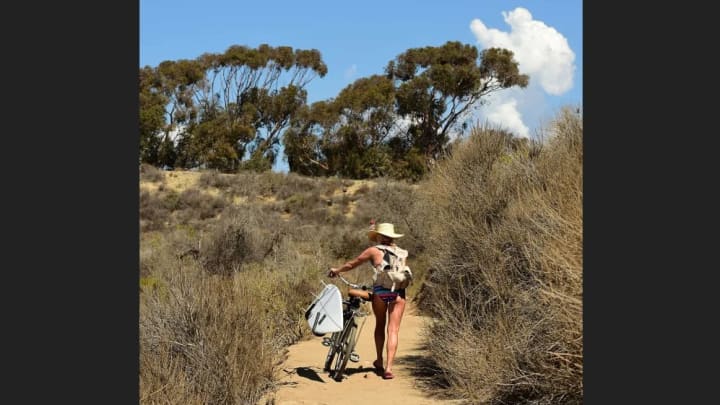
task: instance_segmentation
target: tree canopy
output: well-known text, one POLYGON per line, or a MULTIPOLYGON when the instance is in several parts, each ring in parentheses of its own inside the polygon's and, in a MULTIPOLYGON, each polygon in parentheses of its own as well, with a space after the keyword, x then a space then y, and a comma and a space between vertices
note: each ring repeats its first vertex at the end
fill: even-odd
POLYGON ((409 178, 421 177, 429 165, 443 154, 453 131, 460 133, 474 107, 479 106, 490 93, 513 86, 526 87, 529 76, 521 74, 510 50, 491 48, 479 53, 475 47, 457 42, 448 42, 442 46, 409 49, 388 63, 384 74, 359 79, 342 90, 335 99, 317 103, 296 117, 285 137, 286 151, 291 170, 306 174, 317 174, 321 167, 326 173, 358 178, 373 177, 386 175, 409 178))
MULTIPOLYGON (((152 84, 146 87, 149 93, 162 95, 166 101, 165 109, 167 117, 163 137, 168 140, 171 131, 178 131, 176 155, 181 165, 187 167, 201 166, 226 171, 236 171, 242 164, 268 170, 276 159, 280 136, 299 107, 305 104, 307 95, 304 88, 315 76, 323 76, 328 72, 318 50, 296 50, 283 46, 274 48, 264 44, 255 49, 234 44, 223 53, 206 53, 194 60, 164 61, 156 68, 145 67, 142 71, 154 77, 152 84)), ((151 153, 144 152, 147 163, 159 163, 151 153)))
POLYGON ((452 134, 461 135, 474 108, 485 103, 489 93, 516 86, 527 87, 528 76, 520 73, 512 51, 492 47, 481 52, 474 46, 451 41, 441 46, 408 49, 389 62, 383 73, 361 78, 342 89, 336 97, 308 105, 306 86, 316 77, 324 77, 328 71, 319 51, 261 45, 256 49, 234 44, 222 53, 206 53, 193 60, 164 61, 157 66, 140 68, 140 159, 146 163, 213 168, 230 172, 244 169, 269 170, 277 159, 282 141, 290 171, 308 175, 337 175, 356 178, 388 176, 416 179, 422 177, 430 165, 445 154, 452 134))

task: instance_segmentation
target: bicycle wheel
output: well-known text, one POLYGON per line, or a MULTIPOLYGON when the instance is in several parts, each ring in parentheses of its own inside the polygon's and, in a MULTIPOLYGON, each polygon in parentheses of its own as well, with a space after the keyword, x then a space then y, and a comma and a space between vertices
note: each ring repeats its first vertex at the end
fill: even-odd
POLYGON ((357 333, 357 324, 353 321, 348 327, 346 333, 343 337, 342 343, 339 347, 338 356, 336 360, 334 379, 337 381, 341 381, 344 372, 351 353, 354 349, 356 343, 357 333))
POLYGON ((336 354, 337 354, 338 342, 343 331, 337 332, 332 333, 330 340, 331 342, 326 359, 324 365, 324 371, 329 371, 333 360, 336 354))

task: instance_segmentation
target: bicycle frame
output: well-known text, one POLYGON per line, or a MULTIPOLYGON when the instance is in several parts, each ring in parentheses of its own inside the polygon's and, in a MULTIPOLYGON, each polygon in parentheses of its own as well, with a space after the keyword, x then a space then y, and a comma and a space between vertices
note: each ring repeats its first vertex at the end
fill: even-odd
MULTIPOLYGON (((342 301, 346 308, 343 315, 344 319, 343 330, 333 333, 330 338, 325 338, 323 344, 329 347, 324 366, 324 370, 330 372, 330 376, 337 381, 341 381, 349 359, 355 348, 358 332, 358 324, 356 318, 368 315, 360 309, 360 304, 363 299, 358 297, 349 297, 342 301), (334 367, 331 367, 334 359, 335 361, 334 367)), ((366 289, 367 287, 350 283, 341 276, 338 276, 344 283, 353 288, 360 289, 366 289)))

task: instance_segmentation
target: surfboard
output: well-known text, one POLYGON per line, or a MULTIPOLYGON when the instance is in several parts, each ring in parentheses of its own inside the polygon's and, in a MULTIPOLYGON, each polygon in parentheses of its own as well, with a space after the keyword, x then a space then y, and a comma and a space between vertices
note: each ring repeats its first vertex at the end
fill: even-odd
POLYGON ((342 300, 341 294, 337 286, 328 283, 308 307, 305 312, 305 317, 311 330, 315 335, 320 336, 329 333, 341 331, 343 327, 342 300))

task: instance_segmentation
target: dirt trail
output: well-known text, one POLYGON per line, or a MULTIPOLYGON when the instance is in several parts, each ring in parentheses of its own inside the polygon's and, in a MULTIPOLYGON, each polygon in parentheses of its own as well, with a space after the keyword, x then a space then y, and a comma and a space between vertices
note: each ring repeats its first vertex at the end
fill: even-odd
POLYGON ((419 386, 420 378, 425 379, 432 378, 425 375, 421 376, 423 369, 422 365, 425 354, 421 346, 421 337, 429 319, 419 315, 409 301, 401 323, 398 350, 393 368, 395 378, 391 380, 384 380, 374 372, 372 363, 375 359, 375 348, 373 338, 375 318, 372 314, 364 318, 365 322, 359 334, 356 350, 361 357, 358 363, 348 362, 347 374, 341 382, 334 381, 323 369, 323 363, 328 349, 321 344, 323 338, 315 337, 291 346, 287 358, 280 370, 280 388, 275 392, 267 395, 257 404, 292 405, 328 405, 341 404, 345 405, 385 403, 390 404, 399 403, 425 405, 436 404, 460 404, 460 401, 445 400, 432 397, 428 391, 419 386))

